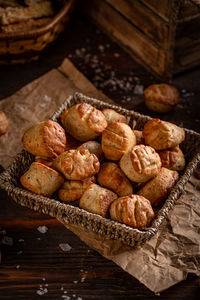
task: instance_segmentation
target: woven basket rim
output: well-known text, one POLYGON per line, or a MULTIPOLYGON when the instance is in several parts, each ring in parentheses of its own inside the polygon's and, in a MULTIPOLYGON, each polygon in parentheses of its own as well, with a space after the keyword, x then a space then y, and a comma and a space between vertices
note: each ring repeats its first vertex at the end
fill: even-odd
POLYGON ((55 16, 53 17, 51 22, 46 25, 42 26, 41 27, 37 29, 33 29, 25 32, 25 31, 18 32, 0 33, 0 40, 15 40, 24 39, 24 40, 32 38, 36 38, 36 37, 46 33, 47 32, 54 28, 56 24, 60 22, 71 10, 74 4, 75 0, 67 0, 67 1, 55 16))
MULTIPOLYGON (((86 211, 78 207, 65 203, 59 201, 53 198, 50 198, 35 194, 20 187, 15 185, 12 181, 16 179, 12 176, 13 170, 17 170, 17 164, 26 161, 27 157, 31 156, 27 151, 23 150, 18 154, 10 165, 0 176, 0 187, 7 191, 10 196, 18 203, 24 206, 49 215, 56 218, 64 224, 75 224, 81 226, 85 229, 100 234, 107 237, 121 240, 124 243, 130 246, 134 246, 141 245, 155 234, 173 206, 182 193, 187 182, 194 169, 200 161, 200 134, 192 130, 184 128, 187 134, 198 139, 198 148, 194 156, 187 164, 182 176, 181 176, 169 195, 166 201, 156 215, 156 217, 151 226, 143 231, 136 229, 134 229, 128 226, 86 211)), ((143 123, 152 118, 151 117, 138 113, 132 110, 127 110, 121 107, 98 100, 84 95, 80 93, 76 93, 68 98, 64 102, 50 118, 55 121, 59 120, 59 118, 63 110, 75 104, 82 102, 87 102, 92 105, 100 106, 104 108, 111 108, 127 115, 131 115, 137 118, 141 118, 143 123)))

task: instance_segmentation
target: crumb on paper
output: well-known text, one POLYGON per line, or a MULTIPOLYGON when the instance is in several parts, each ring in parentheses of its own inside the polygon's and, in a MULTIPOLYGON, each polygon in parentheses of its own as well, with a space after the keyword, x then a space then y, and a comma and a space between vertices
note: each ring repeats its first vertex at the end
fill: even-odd
POLYGON ((21 238, 17 241, 20 242, 24 242, 24 239, 21 238))
POLYGON ((16 269, 19 269, 20 267, 20 265, 18 265, 17 264, 16 269))
POLYGON ((46 288, 40 287, 40 289, 35 292, 39 295, 43 295, 47 293, 48 291, 48 289, 46 288))
POLYGON ((37 229, 39 232, 43 234, 47 232, 48 230, 48 226, 47 228, 44 224, 43 226, 39 226, 37 229))
POLYGON ((40 103, 40 107, 43 108, 45 108, 46 107, 46 103, 40 103))
POLYGON ((71 297, 66 295, 62 295, 61 297, 66 300, 70 300, 71 298, 71 297))
POLYGON ((76 284, 78 283, 78 280, 76 280, 74 281, 72 282, 76 284))
POLYGON ((194 196, 192 196, 191 199, 191 201, 196 201, 198 199, 194 196))
POLYGON ((81 282, 84 282, 86 278, 84 277, 82 277, 81 280, 81 282))
POLYGON ((49 96, 48 95, 44 95, 44 100, 47 102, 51 102, 52 100, 53 99, 49 96))
POLYGON ((73 248, 67 243, 62 243, 58 245, 60 246, 59 247, 64 251, 69 251, 73 248))

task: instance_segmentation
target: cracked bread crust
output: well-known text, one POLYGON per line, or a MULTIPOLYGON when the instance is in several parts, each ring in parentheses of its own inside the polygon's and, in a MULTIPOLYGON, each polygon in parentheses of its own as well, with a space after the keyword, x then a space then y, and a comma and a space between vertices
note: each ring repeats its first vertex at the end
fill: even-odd
POLYGON ((123 223, 133 228, 136 228, 142 230, 148 227, 151 223, 154 218, 155 215, 150 202, 149 200, 141 196, 137 195, 130 195, 122 197, 121 197, 113 201, 110 207, 110 218, 121 223, 123 223))
POLYGON ((30 166, 27 172, 26 172, 21 176, 20 181, 23 187, 37 194, 38 194, 50 197, 54 192, 60 188, 60 187, 64 182, 64 178, 60 173, 53 169, 49 167, 38 162, 33 162, 30 166))
POLYGON ((79 207, 84 209, 92 213, 98 214, 102 216, 107 218, 109 214, 109 209, 110 205, 118 196, 113 192, 96 184, 91 184, 90 187, 89 185, 81 198, 79 202, 79 207))
POLYGON ((54 160, 53 165, 54 168, 59 171, 64 175, 66 179, 71 180, 83 180, 94 175, 99 171, 100 165, 99 161, 95 154, 91 154, 88 150, 83 149, 77 150, 78 149, 74 150, 69 150, 64 152, 54 160))
POLYGON ((142 145, 137 145, 133 147, 132 151, 128 152, 121 158, 120 162, 120 166, 122 170, 126 175, 128 178, 134 182, 145 182, 151 178, 157 175, 161 168, 161 161, 159 156, 157 152, 152 147, 143 145, 141 144, 142 145))
POLYGON ((123 155, 128 151, 129 151, 133 148, 132 147, 136 145, 136 139, 135 135, 129 125, 119 122, 114 122, 109 124, 102 134, 102 149, 106 158, 110 160, 114 160, 115 161, 120 160, 123 155))
POLYGON ((178 181, 179 175, 177 171, 170 170, 162 167, 160 172, 159 172, 157 176, 156 176, 145 184, 138 192, 137 194, 146 198, 151 202, 152 206, 157 207, 165 200, 175 184, 178 181))
POLYGON ((172 123, 160 120, 161 119, 152 119, 149 121, 144 125, 143 134, 145 140, 145 144, 149 145, 157 150, 163 150, 174 147, 180 144, 185 138, 185 134, 184 129, 172 123))
POLYGON ((67 110, 62 113, 61 118, 62 123, 66 131, 70 134, 76 139, 80 141, 86 141, 97 138, 97 137, 101 135, 103 131, 106 127, 107 126, 107 122, 105 117, 103 113, 99 110, 87 103, 81 103, 73 106, 67 110))
POLYGON ((39 122, 33 125, 33 126, 26 130, 22 138, 22 142, 25 149, 29 152, 34 155, 39 156, 46 158, 50 158, 54 159, 64 151, 66 146, 66 138, 65 131, 58 123, 50 120, 46 120, 48 121, 39 122))

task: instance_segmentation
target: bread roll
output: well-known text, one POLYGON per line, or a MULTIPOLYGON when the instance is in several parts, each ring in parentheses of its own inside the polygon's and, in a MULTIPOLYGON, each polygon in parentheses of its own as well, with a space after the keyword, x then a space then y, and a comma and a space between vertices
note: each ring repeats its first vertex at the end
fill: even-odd
POLYGON ((7 133, 9 127, 9 123, 8 119, 6 115, 3 111, 0 111, 0 136, 1 136, 7 133))
POLYGON ((86 142, 79 146, 77 149, 86 149, 90 151, 88 152, 95 154, 99 160, 100 161, 102 161, 104 157, 104 154, 102 150, 101 144, 96 141, 90 141, 86 142))
POLYGON ((145 182, 149 180, 151 178, 157 175, 161 168, 161 161, 159 156, 156 152, 152 147, 143 145, 141 144, 142 145, 137 145, 133 147, 132 151, 128 152, 121 158, 120 162, 120 166, 122 170, 126 175, 128 178, 134 182, 145 182))
POLYGON ((134 135, 135 134, 136 138, 136 142, 137 146, 139 144, 145 144, 144 136, 143 135, 143 131, 141 130, 133 130, 134 135))
POLYGON ((129 181, 128 179, 123 172, 116 163, 110 162, 104 162, 100 167, 100 171, 99 171, 97 179, 100 185, 105 187, 111 190, 116 193, 120 196, 123 196, 128 195, 133 193, 133 189, 132 185, 129 181))
POLYGON ((103 113, 99 110, 87 103, 81 103, 76 105, 75 105, 70 108, 62 113, 61 118, 62 123, 66 131, 70 134, 76 139, 80 141, 86 141, 94 139, 101 135, 103 131, 106 127, 107 126, 107 122, 105 117, 103 113))
POLYGON ((145 184, 137 193, 137 194, 146 198, 151 202, 152 206, 157 207, 165 200, 173 187, 178 180, 179 176, 177 171, 170 170, 162 167, 160 171, 157 176, 156 176, 145 184))
POLYGON ((145 141, 145 144, 149 145, 157 150, 163 150, 174 147, 180 144, 185 138, 185 134, 184 129, 181 128, 172 123, 160 120, 161 119, 151 119, 151 120, 147 122, 144 126, 143 133, 145 141))
POLYGON ((103 109, 102 111, 106 118, 108 124, 113 123, 111 122, 116 122, 127 123, 127 119, 126 116, 119 113, 112 109, 103 109))
POLYGON ((110 207, 110 218, 121 223, 123 223, 133 228, 136 228, 142 230, 150 226, 151 223, 154 218, 155 215, 150 203, 150 201, 143 197, 138 195, 131 195, 127 196, 121 197, 113 201, 110 207))
POLYGON ((160 113, 166 113, 170 111, 178 104, 179 100, 179 93, 177 89, 173 86, 167 85, 169 84, 155 84, 151 85, 144 90, 145 103, 148 109, 160 113))
POLYGON ((49 167, 52 167, 53 163, 53 160, 41 157, 42 156, 35 156, 35 161, 43 164, 49 167))
POLYGON ((83 149, 79 150, 75 149, 73 150, 69 150, 64 152, 54 160, 53 165, 54 168, 59 171, 64 175, 66 179, 71 180, 83 180, 96 174, 99 170, 100 164, 98 159, 95 155, 90 153, 88 150, 83 149))
POLYGON ((25 174, 21 176, 20 181, 23 187, 27 188, 26 189, 38 194, 50 197, 55 191, 59 189, 62 184, 63 184, 64 180, 63 176, 56 171, 52 169, 47 166, 37 162, 33 162, 28 170, 25 174))
POLYGON ((162 166, 171 170, 182 171, 185 167, 185 159, 184 155, 179 146, 177 146, 166 150, 158 151, 158 153, 161 159, 162 166))
POLYGON ((131 128, 127 124, 118 122, 114 122, 109 124, 102 134, 102 149, 106 158, 110 160, 114 160, 115 161, 120 160, 123 155, 127 152, 131 150, 132 148, 136 143, 136 138, 131 128))
POLYGON ((96 183, 96 179, 95 176, 92 176, 82 181, 78 180, 65 181, 61 188, 58 192, 59 199, 62 201, 67 202, 71 202, 81 198, 81 197, 88 186, 93 183, 96 183))
POLYGON ((39 122, 33 125, 33 126, 26 130, 22 138, 22 142, 24 147, 26 150, 34 155, 38 156, 42 156, 44 158, 48 158, 53 159, 55 158, 65 150, 66 144, 66 137, 64 129, 56 122, 49 120, 47 121, 39 122))
POLYGON ((88 186, 86 190, 82 196, 79 202, 79 206, 89 212, 93 213, 98 214, 104 217, 108 217, 109 209, 110 204, 114 201, 113 200, 117 198, 117 195, 111 191, 100 186, 95 184, 90 184, 92 185, 88 186))

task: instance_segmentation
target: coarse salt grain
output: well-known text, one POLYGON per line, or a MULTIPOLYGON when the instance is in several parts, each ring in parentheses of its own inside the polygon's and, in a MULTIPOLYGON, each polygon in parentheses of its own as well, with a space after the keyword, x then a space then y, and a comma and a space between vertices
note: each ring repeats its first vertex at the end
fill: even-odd
POLYGON ((64 251, 69 251, 73 248, 67 243, 62 243, 58 245, 60 246, 59 247, 64 251))
POLYGON ((134 94, 138 95, 142 95, 144 90, 144 87, 141 85, 136 85, 134 89, 134 94))
POLYGON ((48 231, 48 226, 47 228, 44 224, 44 226, 39 226, 37 229, 39 232, 44 234, 45 233, 48 231))

